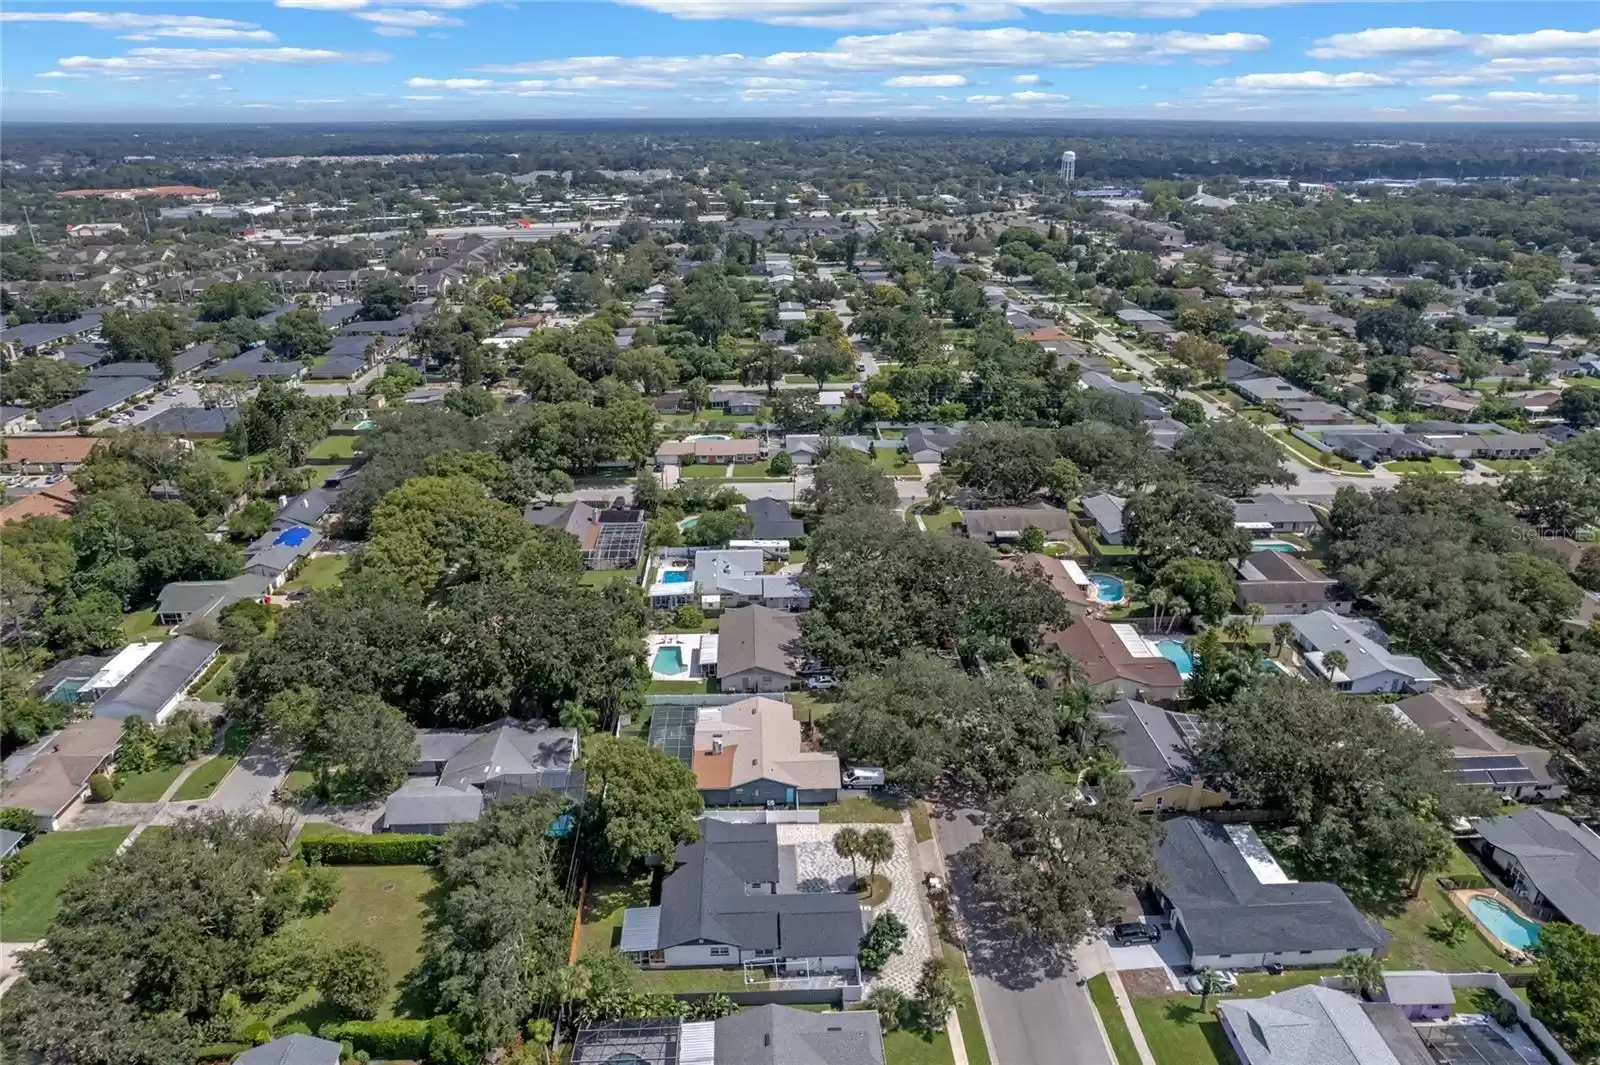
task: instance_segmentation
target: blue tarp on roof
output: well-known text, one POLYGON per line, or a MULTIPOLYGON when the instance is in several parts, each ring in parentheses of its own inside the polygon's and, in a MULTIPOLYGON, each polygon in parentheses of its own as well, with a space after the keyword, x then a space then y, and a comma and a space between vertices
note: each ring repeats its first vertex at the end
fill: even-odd
POLYGON ((310 535, 312 530, 304 527, 295 527, 283 531, 273 542, 273 546, 280 546, 299 547, 310 535))

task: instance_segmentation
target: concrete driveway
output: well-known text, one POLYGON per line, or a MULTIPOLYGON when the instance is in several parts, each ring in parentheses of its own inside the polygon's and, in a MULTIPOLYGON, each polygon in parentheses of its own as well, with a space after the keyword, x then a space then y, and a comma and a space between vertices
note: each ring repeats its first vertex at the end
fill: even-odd
MULTIPOLYGON (((191 804, 212 811, 258 813, 272 805, 272 793, 281 783, 299 756, 299 752, 278 743, 271 737, 263 737, 254 742, 231 772, 224 778, 210 798, 202 803, 191 804)), ((182 808, 181 804, 171 803, 168 812, 174 812, 182 808)))
POLYGON ((996 1065, 1114 1065, 1086 989, 1080 985, 1068 959, 1060 952, 1020 940, 1006 928, 991 904, 975 895, 971 881, 971 855, 964 853, 981 839, 982 832, 974 809, 939 810, 934 832, 951 872, 951 887, 965 927, 968 960, 984 1026, 992 1041, 996 1065))

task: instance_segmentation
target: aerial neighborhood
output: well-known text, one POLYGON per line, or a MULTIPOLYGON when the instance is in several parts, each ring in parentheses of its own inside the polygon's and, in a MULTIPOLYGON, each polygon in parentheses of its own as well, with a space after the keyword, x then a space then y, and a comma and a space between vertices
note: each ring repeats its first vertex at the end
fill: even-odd
POLYGON ((120 126, 7 136, 0 350, 4 708, 0 734, 0 1043, 8 1059, 82 1065, 333 1065, 337 1062, 694 1065, 1572 1065, 1600 1060, 1600 205, 1593 140, 1511 125, 1428 145, 1260 128, 1227 141, 1151 126, 1064 140, 1024 126, 995 135, 908 126, 873 137, 827 123, 746 133, 695 124, 637 133, 483 126, 468 142, 427 123, 321 134, 293 125, 142 141, 120 126))

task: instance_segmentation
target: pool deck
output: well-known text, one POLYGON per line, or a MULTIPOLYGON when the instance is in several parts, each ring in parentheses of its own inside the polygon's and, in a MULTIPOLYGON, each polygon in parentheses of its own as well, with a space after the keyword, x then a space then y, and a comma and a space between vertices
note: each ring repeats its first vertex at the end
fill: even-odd
POLYGON ((650 634, 646 639, 647 646, 646 655, 653 680, 678 681, 704 679, 702 660, 709 656, 711 661, 715 661, 716 634, 683 633, 679 634, 650 634), (674 673, 658 672, 655 668, 656 656, 664 648, 677 648, 685 669, 674 673))
POLYGON ((1517 916, 1530 922, 1542 925, 1541 921, 1526 912, 1518 901, 1497 889, 1470 888, 1457 890, 1448 893, 1453 905, 1468 918, 1483 935, 1488 943, 1504 956, 1514 961, 1527 958, 1528 950, 1508 943, 1486 925, 1470 907, 1472 898, 1482 897, 1503 906, 1517 916))

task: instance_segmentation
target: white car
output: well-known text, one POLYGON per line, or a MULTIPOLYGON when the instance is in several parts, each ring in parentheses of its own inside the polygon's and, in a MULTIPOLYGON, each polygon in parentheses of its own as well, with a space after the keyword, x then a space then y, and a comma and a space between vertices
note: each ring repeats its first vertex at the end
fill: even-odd
POLYGON ((821 675, 811 677, 806 680, 806 687, 810 690, 820 690, 835 688, 839 682, 835 677, 828 675, 821 675))
MULTIPOLYGON (((1214 993, 1221 993, 1230 992, 1236 989, 1238 985, 1238 978, 1234 972, 1226 970, 1216 970, 1213 974, 1215 981, 1212 989, 1214 993)), ((1188 978, 1185 983, 1186 989, 1193 994, 1201 994, 1204 989, 1201 973, 1196 973, 1188 978)))

